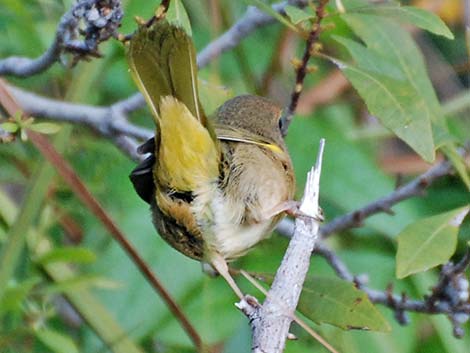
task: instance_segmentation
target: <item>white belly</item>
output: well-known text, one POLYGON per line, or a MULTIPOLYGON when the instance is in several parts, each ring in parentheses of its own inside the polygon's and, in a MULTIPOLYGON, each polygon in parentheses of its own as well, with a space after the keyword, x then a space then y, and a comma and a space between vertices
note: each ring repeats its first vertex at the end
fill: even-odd
POLYGON ((218 195, 212 203, 212 209, 214 218, 213 231, 210 238, 206 240, 209 247, 215 250, 227 260, 234 259, 244 254, 260 241, 270 235, 272 220, 270 219, 257 223, 247 224, 242 222, 245 210, 244 205, 235 205, 228 202, 218 195))

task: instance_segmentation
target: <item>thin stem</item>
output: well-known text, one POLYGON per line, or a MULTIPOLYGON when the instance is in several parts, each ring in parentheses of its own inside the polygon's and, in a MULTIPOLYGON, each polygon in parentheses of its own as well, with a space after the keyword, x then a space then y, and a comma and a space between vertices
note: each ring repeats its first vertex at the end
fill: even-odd
POLYGON ((315 20, 312 25, 312 29, 309 34, 305 47, 301 63, 296 69, 296 79, 290 102, 283 115, 281 118, 281 128, 283 136, 287 135, 287 132, 298 104, 298 102, 304 86, 304 80, 307 74, 308 70, 307 66, 314 50, 314 47, 321 33, 321 23, 325 15, 325 7, 329 0, 321 0, 316 10, 316 15, 315 20))
POLYGON ((450 161, 444 161, 429 169, 429 170, 410 182, 393 191, 392 193, 369 204, 359 209, 342 216, 336 218, 321 228, 321 233, 323 238, 350 228, 360 226, 365 219, 375 214, 383 212, 392 213, 391 207, 396 204, 402 201, 415 196, 421 195, 425 189, 437 179, 446 175, 450 174, 453 169, 450 161))

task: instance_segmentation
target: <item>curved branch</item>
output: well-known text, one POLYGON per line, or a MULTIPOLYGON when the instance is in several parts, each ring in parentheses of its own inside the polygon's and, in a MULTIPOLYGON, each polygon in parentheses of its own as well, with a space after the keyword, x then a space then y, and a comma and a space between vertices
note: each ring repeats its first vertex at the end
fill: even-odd
POLYGON ((122 16, 120 1, 116 0, 101 1, 95 0, 80 0, 68 11, 63 15, 57 27, 56 35, 52 44, 42 55, 35 59, 15 56, 0 60, 0 75, 9 75, 19 77, 27 77, 37 74, 46 70, 60 59, 60 55, 64 52, 68 52, 73 54, 72 64, 81 59, 85 59, 89 56, 100 56, 98 49, 99 43, 108 39, 116 34, 116 30, 120 23, 122 16), (84 40, 79 40, 76 39, 79 32, 84 32, 84 40), (87 24, 85 29, 79 28, 81 19, 87 24))
POLYGON ((153 136, 153 132, 149 129, 143 128, 132 124, 127 121, 126 113, 130 110, 129 105, 122 101, 110 106, 92 106, 88 105, 71 103, 44 97, 31 93, 10 85, 7 86, 13 95, 20 103, 25 112, 37 118, 42 118, 78 124, 85 125, 97 132, 105 137, 109 137, 119 134, 123 134, 127 136, 141 140, 147 139, 153 136))
MULTIPOLYGON (((74 14, 75 6, 63 16, 59 24, 54 42, 48 50, 40 57, 36 59, 32 59, 21 57, 11 57, 0 61, 0 75, 12 75, 20 77, 27 77, 43 71, 47 69, 59 59, 60 55, 66 46, 64 40, 67 26, 74 28, 77 26, 74 14)), ((197 56, 198 68, 204 67, 221 54, 235 47, 246 37, 258 28, 275 22, 274 18, 254 7, 250 6, 245 13, 232 27, 219 37, 205 47, 197 56)), ((114 104, 125 114, 132 112, 145 106, 145 101, 140 93, 136 93, 114 104)), ((284 9, 287 4, 303 7, 307 5, 307 0, 296 0, 292 1, 285 1, 281 3, 273 5, 273 9, 280 13, 284 14, 284 9)), ((72 113, 77 112, 72 105, 72 112, 68 113, 62 120, 57 113, 52 118, 57 120, 72 121, 72 117, 81 115, 72 113)), ((80 4, 93 4, 97 0, 81 0, 76 6, 80 4)), ((17 97, 21 104, 26 109, 27 102, 22 102, 21 97, 17 97)), ((92 107, 82 106, 86 112, 90 112, 92 107)), ((31 112, 30 113, 39 117, 43 117, 43 115, 31 112)), ((53 108, 49 108, 49 112, 53 112, 53 108)), ((115 0, 108 0, 114 4, 115 0)), ((62 108, 61 112, 67 111, 62 108)), ((90 121, 95 119, 87 118, 90 121)))
POLYGON ((26 77, 31 76, 46 70, 47 69, 58 60, 62 49, 62 39, 57 35, 52 45, 48 48, 46 52, 39 57, 35 59, 13 56, 0 61, 0 75, 10 75, 20 77, 26 77))
POLYGON ((133 101, 125 102, 119 102, 110 106, 93 106, 71 103, 44 97, 31 93, 7 84, 8 89, 21 106, 26 113, 36 118, 43 118, 76 124, 84 125, 106 138, 108 138, 127 156, 136 161, 140 161, 143 157, 138 154, 136 150, 140 141, 145 140, 153 136, 153 131, 133 124, 128 121, 126 114, 132 106, 133 101))

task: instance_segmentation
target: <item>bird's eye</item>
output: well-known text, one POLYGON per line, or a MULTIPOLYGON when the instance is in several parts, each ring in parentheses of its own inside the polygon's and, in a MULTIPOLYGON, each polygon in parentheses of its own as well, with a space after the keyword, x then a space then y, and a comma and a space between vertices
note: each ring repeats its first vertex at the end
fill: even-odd
POLYGON ((282 131, 282 119, 279 119, 278 124, 280 130, 282 131))

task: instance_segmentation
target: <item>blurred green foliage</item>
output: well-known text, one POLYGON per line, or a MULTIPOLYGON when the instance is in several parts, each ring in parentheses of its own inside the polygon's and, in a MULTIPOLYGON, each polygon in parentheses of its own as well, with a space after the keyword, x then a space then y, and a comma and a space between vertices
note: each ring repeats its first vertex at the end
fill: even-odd
MULTIPOLYGON (((93 214, 83 206, 29 143, 17 142, 0 146, 0 244, 4 251, 17 216, 28 207, 22 200, 37 204, 20 228, 27 248, 18 253, 19 263, 3 291, 5 295, 0 303, 0 352, 194 352, 191 342, 165 305, 93 214), (74 308, 57 296, 64 294, 74 308), (78 244, 77 250, 63 250, 78 244), (84 317, 78 318, 74 309, 84 317)), ((202 273, 200 265, 178 253, 157 236, 151 223, 149 210, 132 189, 128 175, 134 164, 110 143, 83 127, 75 126, 59 132, 59 149, 162 281, 207 343, 216 345, 225 353, 249 351, 251 334, 247 320, 233 305, 237 299, 222 279, 209 277, 202 273)), ((356 137, 371 128, 363 113, 366 107, 352 90, 306 116, 296 116, 286 139, 295 165, 299 197, 308 171, 313 162, 318 140, 323 137, 327 139, 321 187, 321 202, 328 220, 358 208, 394 191, 395 177, 382 157, 387 153, 417 157, 404 145, 388 134, 370 138, 356 137)), ((366 220, 363 226, 328 241, 355 274, 367 273, 371 287, 383 290, 392 282, 396 292, 405 291, 412 297, 421 298, 436 281, 436 272, 426 272, 398 281, 395 277, 396 236, 408 225, 422 218, 458 208, 470 203, 469 193, 458 176, 447 176, 433 185, 426 196, 407 200, 394 207, 395 216, 381 214, 366 220)), ((232 95, 257 92, 274 97, 282 106, 288 102, 294 79, 294 69, 281 61, 301 55, 304 44, 300 38, 290 35, 287 54, 277 50, 287 30, 281 23, 257 29, 234 50, 224 53, 199 74, 210 85, 226 86, 232 95), (270 89, 263 91, 261 81, 271 76, 270 89)), ((72 69, 57 64, 44 73, 25 79, 8 79, 11 83, 43 95, 88 104, 107 105, 134 92, 121 42, 111 40, 101 45, 103 58, 83 63, 72 69)), ((411 325, 400 327, 389 310, 378 307, 393 329, 387 333, 344 331, 332 326, 308 322, 341 352, 435 352, 466 353, 470 344, 470 330, 466 324, 466 337, 460 340, 453 338, 451 325, 443 315, 411 314, 411 325)), ((72 0, 0 0, 0 58, 16 55, 39 56, 52 41, 59 18, 72 5, 72 0)), ((226 0, 183 1, 188 12, 196 47, 200 49, 223 32, 246 11, 246 3, 226 0)), ((275 235, 233 265, 250 271, 275 273, 287 244, 286 238, 275 235)), ((441 47, 447 66, 468 61, 463 50, 463 24, 458 22, 449 24, 457 39, 453 41, 422 33, 429 42, 441 47)), ((322 34, 323 52, 350 62, 335 38, 344 37, 361 42, 336 14, 325 20, 336 25, 322 34)), ((130 33, 135 27, 133 16, 150 17, 156 7, 157 1, 122 1, 125 13, 121 33, 130 33)), ((326 351, 295 324, 292 330, 300 340, 287 343, 286 352, 326 351)), ((469 104, 466 109, 448 115, 451 133, 461 140, 468 140, 470 133, 467 116, 469 104)), ((325 59, 314 58, 318 71, 308 77, 306 90, 328 76, 335 66, 325 59)), ((311 275, 335 276, 324 260, 313 257, 311 275)), ((426 108, 438 113, 425 70, 421 67, 416 77, 426 81, 425 95, 433 102, 426 108)), ((456 259, 462 254, 465 242, 470 239, 469 227, 466 222, 459 232, 456 259)), ((151 118, 146 110, 133 114, 133 122, 151 127, 151 118)), ((245 280, 239 279, 243 290, 261 297, 245 280)), ((397 70, 391 57, 378 70, 397 70)), ((203 102, 211 100, 211 88, 201 90, 203 102)), ((415 176, 402 165, 405 181, 415 176)), ((375 60, 378 54, 373 52, 367 59, 375 60)), ((335 8, 332 3, 328 10, 334 15, 335 8)), ((412 85, 420 81, 408 76, 412 85)), ((357 60, 348 41, 351 57, 357 60)), ((381 47, 380 57, 388 56, 381 47)))

